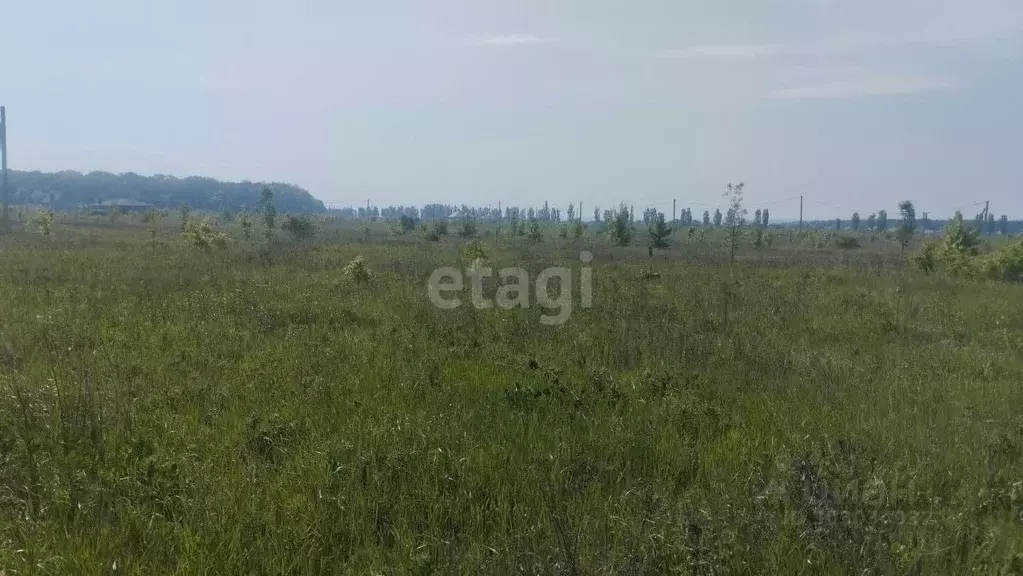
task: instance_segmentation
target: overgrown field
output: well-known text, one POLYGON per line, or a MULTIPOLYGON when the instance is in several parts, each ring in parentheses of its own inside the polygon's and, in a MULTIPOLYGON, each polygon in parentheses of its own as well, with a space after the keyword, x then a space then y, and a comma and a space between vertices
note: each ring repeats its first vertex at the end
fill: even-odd
POLYGON ((226 248, 196 249, 169 225, 152 236, 142 224, 64 223, 47 238, 23 230, 2 241, 0 276, 0 574, 924 574, 1021 573, 1023 552, 1023 286, 953 278, 905 264, 898 246, 878 239, 854 250, 811 245, 780 232, 770 248, 741 250, 733 266, 720 233, 693 241, 678 233, 672 246, 649 257, 646 246, 616 247, 589 231, 580 239, 482 238, 478 244, 494 268, 570 266, 578 290, 581 250, 592 251, 593 307, 575 309, 564 326, 541 325, 542 307, 478 310, 469 305, 441 311, 427 298, 427 279, 438 266, 466 267, 463 238, 392 234, 384 227, 362 230, 328 229, 301 243, 280 237, 269 245, 257 228, 247 242, 235 226, 226 248), (342 270, 361 255, 370 278, 360 283, 342 270))

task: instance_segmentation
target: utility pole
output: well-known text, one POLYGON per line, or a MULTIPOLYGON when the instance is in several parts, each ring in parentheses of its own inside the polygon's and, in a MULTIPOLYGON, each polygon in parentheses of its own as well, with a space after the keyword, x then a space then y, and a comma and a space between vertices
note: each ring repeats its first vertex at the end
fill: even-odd
POLYGON ((577 217, 580 222, 582 221, 583 217, 583 211, 582 213, 583 208, 583 204, 581 201, 579 204, 579 211, 577 217))
POLYGON ((0 227, 5 235, 10 232, 9 211, 8 167, 7 164, 7 134, 6 111, 4 106, 0 106, 0 171, 2 171, 2 176, 0 176, 0 190, 2 190, 2 215, 0 215, 0 227))
POLYGON ((673 216, 672 223, 677 222, 677 211, 676 206, 677 200, 673 198, 673 216))
POLYGON ((800 207, 799 228, 799 232, 803 231, 802 230, 803 224, 803 197, 801 194, 800 199, 800 207))

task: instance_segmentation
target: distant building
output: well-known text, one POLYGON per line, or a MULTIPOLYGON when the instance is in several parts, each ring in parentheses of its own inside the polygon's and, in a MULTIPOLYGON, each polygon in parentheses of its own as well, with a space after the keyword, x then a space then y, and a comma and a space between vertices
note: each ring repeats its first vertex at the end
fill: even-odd
POLYGON ((145 212, 155 207, 150 204, 136 200, 128 199, 114 199, 104 201, 100 203, 87 205, 86 208, 91 214, 108 214, 115 209, 123 213, 136 212, 145 212))

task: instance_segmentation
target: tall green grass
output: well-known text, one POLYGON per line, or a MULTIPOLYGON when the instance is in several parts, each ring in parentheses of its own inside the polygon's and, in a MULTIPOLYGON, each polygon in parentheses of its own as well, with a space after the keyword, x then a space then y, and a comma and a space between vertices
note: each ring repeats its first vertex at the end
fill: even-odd
POLYGON ((564 327, 541 326, 542 308, 441 311, 427 299, 426 279, 437 266, 460 266, 463 240, 331 228, 306 242, 233 241, 225 250, 196 251, 168 224, 153 246, 143 225, 62 222, 48 240, 22 232, 3 240, 0 273, 0 568, 8 574, 111 574, 217 574, 519 574, 966 574, 1019 570, 1023 555, 1023 387, 1023 288, 924 275, 900 263, 897 246, 863 240, 863 249, 819 248, 778 233, 769 249, 744 247, 733 270, 720 234, 648 254, 644 247, 617 248, 590 233, 578 240, 484 237, 481 242, 494 266, 524 266, 533 276, 551 264, 579 267, 579 250, 594 252, 594 307, 575 310, 564 327), (359 255, 372 273, 367 283, 351 282, 341 270, 359 255))

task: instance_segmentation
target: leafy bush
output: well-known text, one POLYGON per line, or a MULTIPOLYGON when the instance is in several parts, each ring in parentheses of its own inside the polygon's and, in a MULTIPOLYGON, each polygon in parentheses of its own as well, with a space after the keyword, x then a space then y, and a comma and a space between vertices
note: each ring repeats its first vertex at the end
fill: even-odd
POLYGON ((912 259, 926 274, 936 270, 941 270, 951 275, 967 277, 977 276, 980 271, 978 257, 980 242, 977 231, 965 226, 961 217, 957 215, 947 226, 941 239, 925 243, 918 254, 912 259))
POLYGON ((458 235, 464 238, 475 237, 478 233, 476 222, 472 218, 466 217, 460 222, 460 226, 458 231, 458 235))
POLYGON ((840 248, 848 250, 857 249, 861 247, 859 240, 855 237, 851 236, 838 236, 835 241, 836 245, 840 248))
POLYGON ((238 219, 240 226, 242 227, 244 239, 247 241, 249 240, 251 236, 252 222, 251 218, 247 213, 243 213, 238 219))
POLYGON ((960 213, 946 228, 945 233, 941 240, 944 250, 966 256, 974 256, 978 254, 981 243, 978 233, 975 229, 966 227, 960 213))
POLYGON ((225 247, 228 241, 227 235, 222 231, 218 229, 208 216, 202 220, 197 220, 191 219, 187 221, 183 235, 189 242, 193 246, 207 251, 213 247, 221 248, 225 247))
POLYGON ((634 230, 632 223, 631 213, 628 206, 622 203, 617 211, 615 211, 607 222, 607 233, 611 240, 619 246, 628 246, 631 242, 634 230))
POLYGON ((993 252, 981 255, 979 249, 981 244, 978 231, 965 225, 961 216, 957 216, 946 228, 945 234, 940 240, 926 243, 914 258, 917 265, 927 273, 939 269, 951 275, 965 277, 978 277, 1011 282, 1023 282, 1023 238, 1009 241, 993 252))
POLYGON ((142 222, 148 225, 148 229, 150 236, 149 244, 155 248, 158 228, 158 222, 161 217, 160 213, 154 210, 149 210, 142 216, 142 222))
POLYGON ((927 243, 922 247, 921 252, 913 257, 913 261, 927 274, 929 274, 936 269, 938 261, 937 260, 937 256, 936 243, 927 243))
POLYGON ((999 250, 980 257, 979 269, 984 276, 992 279, 1013 282, 1023 282, 1023 239, 1017 239, 1003 245, 999 250))
POLYGON ((186 204, 182 204, 179 208, 180 219, 182 232, 186 231, 189 222, 191 211, 191 207, 186 204))
POLYGON ((400 216, 399 222, 400 230, 404 233, 409 233, 415 230, 418 224, 418 220, 411 216, 404 214, 400 216))
POLYGON ((298 216, 288 215, 280 228, 286 232, 294 239, 299 240, 308 239, 315 235, 316 227, 309 218, 308 216, 298 216))
POLYGON ((37 233, 47 238, 50 236, 54 219, 54 213, 48 209, 43 209, 34 216, 31 221, 37 233))
POLYGON ((343 268, 342 273, 346 280, 359 284, 367 283, 370 279, 370 273, 362 256, 358 256, 351 261, 343 268))
POLYGON ((670 244, 670 237, 674 230, 666 224, 665 217, 663 213, 658 212, 656 217, 651 223, 649 227, 650 243, 650 247, 661 248, 667 248, 670 244))
POLYGON ((537 218, 534 217, 529 219, 529 231, 528 236, 530 240, 537 243, 542 242, 543 238, 543 231, 541 226, 537 218))
POLYGON ((463 246, 461 254, 464 262, 468 265, 475 266, 485 264, 487 260, 487 255, 482 242, 478 240, 472 240, 463 246))
POLYGON ((272 236, 272 232, 276 226, 276 222, 277 210, 273 192, 269 187, 264 187, 260 193, 259 202, 265 226, 265 233, 268 240, 272 236))

